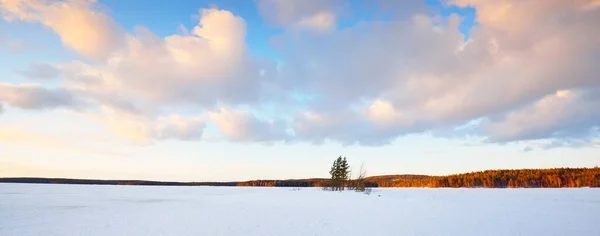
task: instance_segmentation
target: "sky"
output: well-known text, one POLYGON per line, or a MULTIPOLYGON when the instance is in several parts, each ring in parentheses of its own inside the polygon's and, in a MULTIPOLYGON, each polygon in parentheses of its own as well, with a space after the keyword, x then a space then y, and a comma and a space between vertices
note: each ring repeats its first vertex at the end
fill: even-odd
POLYGON ((144 1, 96 0, 0 0, 0 177, 46 177, 196 181, 217 181, 327 177, 330 164, 339 156, 346 156, 354 168, 364 164, 368 175, 397 174, 441 175, 492 169, 591 167, 600 165, 600 21, 600 2, 596 0, 500 0, 416 0, 404 1, 382 0, 365 1, 355 0, 247 0, 144 1))

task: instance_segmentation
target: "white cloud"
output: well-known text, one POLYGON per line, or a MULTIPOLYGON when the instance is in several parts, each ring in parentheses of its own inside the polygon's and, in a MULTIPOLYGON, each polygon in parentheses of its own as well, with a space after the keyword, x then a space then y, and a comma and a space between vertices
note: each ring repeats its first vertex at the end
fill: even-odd
POLYGON ((249 56, 245 45, 246 25, 242 19, 225 10, 211 9, 201 9, 199 23, 186 35, 177 34, 160 38, 145 28, 137 27, 135 35, 128 35, 127 46, 111 55, 104 64, 97 66, 76 63, 64 66, 69 82, 79 88, 106 97, 117 93, 129 100, 156 105, 169 104, 188 104, 203 107, 210 107, 219 102, 232 104, 247 103, 259 98, 261 88, 268 82, 266 76, 261 76, 260 72, 263 68, 249 56))
MULTIPOLYGON (((61 37, 65 45, 74 49, 83 55, 96 60, 93 64, 75 61, 56 65, 60 72, 67 88, 59 91, 75 95, 86 101, 86 106, 96 106, 85 109, 87 116, 100 121, 118 135, 137 142, 149 142, 155 139, 165 139, 172 138, 186 140, 200 138, 205 124, 202 120, 181 118, 172 107, 184 107, 201 112, 219 104, 234 105, 251 103, 259 99, 262 87, 269 82, 264 72, 267 68, 262 67, 249 56, 245 43, 246 27, 244 20, 228 11, 214 8, 200 10, 199 23, 187 33, 171 35, 161 38, 143 27, 137 27, 134 34, 126 33, 107 15, 97 10, 98 4, 91 1, 54 1, 48 2, 3 0, 2 8, 6 18, 42 23, 52 29, 61 37), (62 20, 75 21, 68 24, 62 20)), ((10 104, 23 107, 50 106, 61 97, 55 96, 53 100, 36 100, 36 104, 16 91, 0 97, 10 104)), ((50 66, 34 66, 22 74, 37 77, 48 77, 50 66)), ((46 95, 45 90, 40 86, 41 94, 46 95)))
POLYGON ((407 122, 401 113, 395 109, 393 104, 388 101, 377 99, 372 103, 366 111, 366 115, 372 120, 377 123, 383 125, 387 125, 405 120, 407 122))

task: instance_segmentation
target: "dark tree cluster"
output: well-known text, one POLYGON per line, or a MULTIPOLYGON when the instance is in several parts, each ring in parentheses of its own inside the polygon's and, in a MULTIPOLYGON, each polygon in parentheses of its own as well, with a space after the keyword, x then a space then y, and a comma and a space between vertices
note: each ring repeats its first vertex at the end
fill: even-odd
POLYGON ((349 170, 350 166, 348 165, 346 157, 342 157, 340 156, 334 161, 330 171, 328 172, 331 176, 330 184, 326 187, 333 191, 343 191, 347 183, 347 181, 350 177, 350 172, 349 170))

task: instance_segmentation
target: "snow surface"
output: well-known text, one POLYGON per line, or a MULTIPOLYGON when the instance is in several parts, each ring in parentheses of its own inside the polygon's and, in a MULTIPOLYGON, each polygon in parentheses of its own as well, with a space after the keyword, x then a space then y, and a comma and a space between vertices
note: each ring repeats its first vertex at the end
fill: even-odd
POLYGON ((290 188, 200 187, 116 186, 9 184, 0 184, 0 236, 52 235, 56 236, 69 235, 228 235, 260 236, 273 235, 342 235, 346 236, 361 235, 530 235, 600 235, 600 189, 375 189, 371 195, 352 192, 328 192, 313 188, 294 190, 290 188))

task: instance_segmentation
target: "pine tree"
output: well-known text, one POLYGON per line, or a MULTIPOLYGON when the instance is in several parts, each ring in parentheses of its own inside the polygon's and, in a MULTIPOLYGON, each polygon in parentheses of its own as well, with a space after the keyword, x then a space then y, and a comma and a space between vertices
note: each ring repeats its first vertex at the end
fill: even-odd
POLYGON ((332 190, 336 191, 337 190, 341 191, 344 190, 345 181, 349 178, 349 174, 350 174, 349 170, 350 166, 349 166, 345 157, 343 158, 340 156, 334 161, 330 171, 331 179, 331 184, 332 190))
POLYGON ((338 190, 339 186, 340 167, 342 159, 340 157, 335 160, 334 161, 330 171, 331 179, 331 190, 334 191, 338 190))
POLYGON ((344 190, 344 186, 347 179, 348 180, 350 176, 349 168, 350 168, 347 162, 347 160, 345 156, 340 162, 340 164, 339 168, 340 172, 341 190, 344 190))

